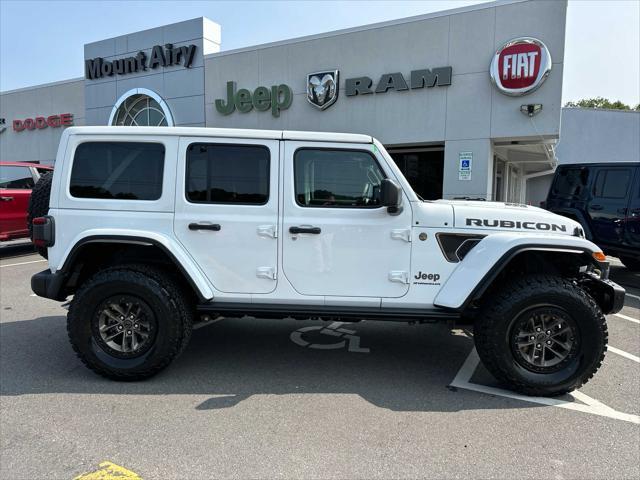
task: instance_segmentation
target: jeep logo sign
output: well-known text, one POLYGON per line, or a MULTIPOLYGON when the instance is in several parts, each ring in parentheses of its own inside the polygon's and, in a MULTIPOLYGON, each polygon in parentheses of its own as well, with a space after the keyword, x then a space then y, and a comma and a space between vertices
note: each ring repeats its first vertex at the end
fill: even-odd
POLYGON ((511 40, 497 50, 491 63, 490 70, 491 80, 502 93, 512 96, 524 95, 534 91, 539 88, 551 71, 552 63, 550 54, 543 42, 534 38, 524 37, 511 40))

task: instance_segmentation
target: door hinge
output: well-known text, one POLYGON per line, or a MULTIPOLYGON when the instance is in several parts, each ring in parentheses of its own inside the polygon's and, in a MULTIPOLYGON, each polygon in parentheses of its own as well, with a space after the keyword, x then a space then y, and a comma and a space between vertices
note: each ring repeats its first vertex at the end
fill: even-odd
POLYGON ((407 242, 411 242, 411 230, 409 229, 394 229, 392 230, 391 231, 391 238, 394 239, 402 240, 407 242))
POLYGON ((390 271, 388 277, 391 282, 407 284, 409 283, 408 275, 408 271, 390 271))
POLYGON ((256 272, 256 276, 259 278, 263 278, 272 280, 276 280, 277 278, 276 269, 273 267, 258 267, 256 272))
POLYGON ((259 236, 271 238, 277 238, 277 229, 275 225, 262 225, 257 227, 257 232, 259 236))

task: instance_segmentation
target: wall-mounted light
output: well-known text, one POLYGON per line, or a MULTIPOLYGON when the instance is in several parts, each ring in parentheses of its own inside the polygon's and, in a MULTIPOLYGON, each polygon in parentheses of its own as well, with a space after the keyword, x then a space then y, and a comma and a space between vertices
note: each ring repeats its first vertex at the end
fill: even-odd
POLYGON ((524 104, 526 105, 521 105, 520 109, 521 113, 522 113, 530 117, 532 117, 537 114, 542 110, 543 106, 542 104, 524 104))

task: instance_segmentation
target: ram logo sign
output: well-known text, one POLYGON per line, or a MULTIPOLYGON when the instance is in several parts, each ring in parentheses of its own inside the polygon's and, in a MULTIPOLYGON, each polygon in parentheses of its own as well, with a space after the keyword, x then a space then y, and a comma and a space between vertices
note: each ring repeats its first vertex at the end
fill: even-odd
POLYGON ((491 63, 490 70, 491 80, 502 93, 512 96, 518 96, 530 93, 540 87, 552 69, 552 61, 549 51, 543 42, 534 38, 524 37, 511 40, 497 50, 491 63))
POLYGON ((324 110, 334 104, 338 98, 339 82, 339 70, 325 71, 312 73, 307 75, 307 100, 315 107, 321 110, 324 110))

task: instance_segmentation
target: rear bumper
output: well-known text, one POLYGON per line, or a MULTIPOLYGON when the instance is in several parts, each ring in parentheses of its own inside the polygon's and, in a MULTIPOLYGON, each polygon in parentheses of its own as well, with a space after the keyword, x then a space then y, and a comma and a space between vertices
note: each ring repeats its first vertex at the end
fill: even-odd
POLYGON ((38 296, 60 301, 65 299, 67 295, 64 295, 64 287, 66 276, 60 272, 53 273, 48 269, 32 275, 31 282, 31 289, 38 296))
POLYGON ((597 277, 596 275, 588 274, 581 282, 583 287, 596 301, 604 314, 613 314, 618 312, 623 308, 626 290, 624 288, 610 280, 597 277))

